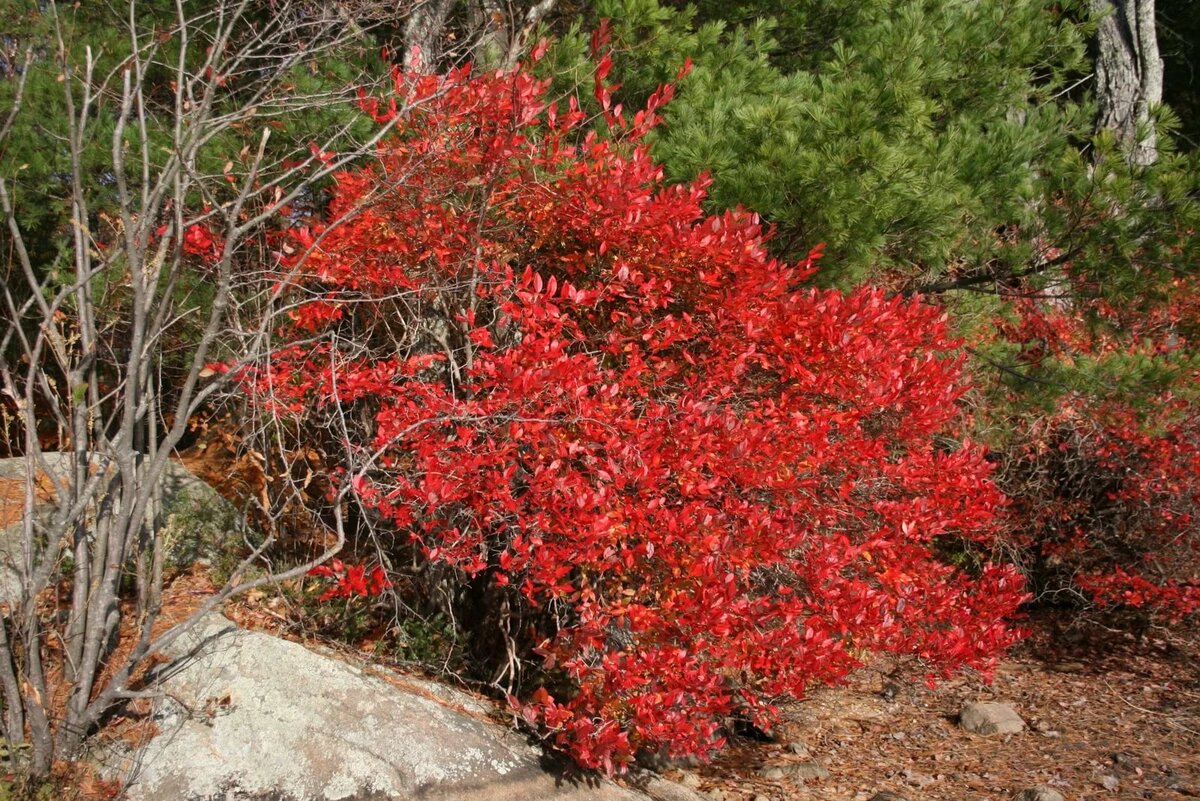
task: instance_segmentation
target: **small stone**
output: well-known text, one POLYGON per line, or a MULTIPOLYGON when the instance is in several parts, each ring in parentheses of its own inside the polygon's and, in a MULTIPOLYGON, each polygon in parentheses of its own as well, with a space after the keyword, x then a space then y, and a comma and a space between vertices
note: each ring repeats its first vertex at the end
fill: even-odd
POLYGON ((802 742, 792 742, 788 744, 787 749, 789 752, 798 756, 806 757, 810 755, 807 746, 802 742))
POLYGON ((752 801, 771 801, 769 797, 763 794, 758 794, 753 797, 752 801))
POLYGON ((725 792, 719 788, 715 788, 707 792, 707 797, 713 801, 725 801, 725 792))
POLYGON ((705 796, 701 795, 696 789, 687 787, 681 783, 675 782, 653 773, 647 772, 635 779, 635 786, 655 801, 705 801, 705 796))
POLYGON ((829 778, 830 772, 823 766, 815 762, 802 762, 781 766, 782 772, 787 776, 795 780, 804 781, 811 779, 824 779, 829 778))
POLYGON ((978 702, 966 704, 960 712, 959 721, 961 727, 969 731, 984 735, 1019 733, 1025 728, 1025 723, 1010 705, 996 702, 978 702))
POLYGON ((1014 801, 1065 801, 1063 795, 1056 790, 1046 786, 1039 786, 1027 789, 1015 796, 1014 801))
POLYGON ((785 775, 783 770, 777 766, 764 766, 759 772, 762 777, 769 781, 779 781, 784 779, 785 775))
POLYGON ((1099 782, 1107 791, 1114 792, 1119 788, 1120 782, 1117 776, 1110 774, 1102 776, 1099 782))
POLYGON ((870 797, 869 801, 908 801, 907 797, 888 791, 881 791, 870 797))
POLYGON ((906 768, 903 772, 905 779, 908 783, 918 787, 923 788, 935 782, 934 777, 906 768))

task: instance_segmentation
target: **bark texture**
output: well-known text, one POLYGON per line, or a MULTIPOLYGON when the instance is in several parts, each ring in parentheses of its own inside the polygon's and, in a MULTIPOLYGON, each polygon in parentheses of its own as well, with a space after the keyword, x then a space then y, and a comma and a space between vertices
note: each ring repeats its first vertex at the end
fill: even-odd
POLYGON ((1159 53, 1155 23, 1155 0, 1092 0, 1093 11, 1102 16, 1097 32, 1096 85, 1098 104, 1097 128, 1111 128, 1128 151, 1131 162, 1143 165, 1151 164, 1158 158, 1155 131, 1144 129, 1140 137, 1138 128, 1149 121, 1150 110, 1161 102, 1163 87, 1163 63, 1159 53))
POLYGON ((465 55, 479 70, 514 69, 530 43, 530 38, 544 18, 555 8, 557 0, 536 0, 532 2, 506 2, 498 0, 424 0, 414 8, 405 25, 405 68, 422 72, 434 72, 446 65, 442 63, 465 55), (465 43, 465 48, 449 53, 443 45, 445 41, 452 38, 465 43))
POLYGON ((423 72, 434 70, 441 54, 439 44, 445 29, 448 16, 454 5, 455 0, 426 0, 413 8, 406 22, 404 30, 406 51, 404 55, 404 65, 407 69, 423 72))

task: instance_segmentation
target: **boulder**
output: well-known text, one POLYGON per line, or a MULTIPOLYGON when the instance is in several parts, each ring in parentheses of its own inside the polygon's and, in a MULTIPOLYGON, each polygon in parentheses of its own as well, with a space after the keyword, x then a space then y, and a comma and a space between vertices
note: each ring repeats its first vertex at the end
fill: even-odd
POLYGON ((984 735, 1018 733, 1024 730, 1026 724, 1010 705, 996 702, 977 702, 966 704, 960 711, 959 720, 960 726, 969 731, 984 735))
POLYGON ((427 682, 384 671, 367 671, 267 634, 242 630, 215 614, 167 649, 169 661, 155 672, 152 685, 163 694, 153 711, 156 735, 121 759, 104 758, 106 773, 127 780, 127 801, 197 801, 268 798, 280 801, 389 801, 409 798, 485 801, 550 798, 556 801, 641 801, 647 797, 609 782, 575 783, 542 768, 543 753, 493 718, 495 710, 480 699, 441 686, 433 692, 427 682))

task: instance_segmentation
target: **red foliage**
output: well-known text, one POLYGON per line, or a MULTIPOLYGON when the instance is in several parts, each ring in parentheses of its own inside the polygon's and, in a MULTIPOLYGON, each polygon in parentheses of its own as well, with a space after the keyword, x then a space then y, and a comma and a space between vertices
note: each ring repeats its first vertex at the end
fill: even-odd
POLYGON ((1061 400, 1055 413, 1031 426, 1018 453, 1017 483, 1006 487, 1013 498, 1011 517, 1015 544, 1045 565, 1035 570, 1046 591, 1054 592, 1065 585, 1059 574, 1102 607, 1128 606, 1175 623, 1200 611, 1200 449, 1200 418, 1187 404, 1167 396, 1156 398, 1157 408, 1140 415, 1127 404, 1091 402, 1077 395, 1061 400))
POLYGON ((1000 498, 978 446, 935 447, 934 437, 955 420, 961 369, 943 314, 928 306, 865 289, 846 294, 803 287, 820 252, 793 266, 768 257, 758 219, 740 211, 710 218, 701 209, 706 183, 670 187, 640 141, 670 86, 631 119, 605 105, 612 141, 588 132, 579 107, 546 105, 543 84, 524 72, 473 77, 462 71, 443 77, 397 75, 395 99, 362 101, 376 120, 404 119, 372 164, 337 175, 327 227, 294 230, 281 271, 297 288, 293 325, 281 333, 304 343, 279 349, 268 364, 240 374, 244 386, 275 411, 316 419, 373 419, 371 431, 349 431, 353 460, 373 467, 354 487, 362 499, 421 546, 427 557, 501 586, 539 615, 535 639, 545 670, 570 678, 569 693, 538 690, 519 703, 525 716, 586 767, 620 771, 639 748, 703 755, 720 745, 721 721, 736 709, 769 726, 773 699, 843 677, 868 650, 917 654, 936 672, 988 661, 1017 636, 1005 622, 1025 596, 1015 570, 986 564, 968 573, 935 558, 946 542, 988 543, 1000 498))
POLYGON ((392 586, 383 568, 377 565, 368 572, 364 565, 346 565, 339 559, 333 559, 329 563, 316 566, 309 571, 308 575, 327 579, 331 584, 317 599, 322 602, 342 598, 378 596, 392 586))
MULTIPOLYGON (((215 262, 220 258, 222 250, 222 243, 220 239, 207 225, 200 223, 195 223, 185 226, 181 243, 182 251, 187 255, 195 257, 207 263, 215 262)), ((158 228, 156 232, 157 236, 163 237, 169 228, 165 225, 158 228)))
POLYGON ((1200 382, 1190 348, 1200 325, 1200 295, 1193 279, 1176 279, 1168 302, 1145 310, 1132 305, 1118 309, 1098 299, 1079 303, 1095 320, 1087 325, 1081 308, 1041 307, 1030 301, 1015 304, 1018 320, 999 329, 1007 340, 1025 344, 1018 358, 1036 378, 1039 367, 1065 365, 1106 375, 1104 365, 1114 361, 1120 369, 1107 368, 1108 374, 1131 373, 1133 386, 1113 386, 1094 379, 1091 386, 1058 396, 1050 413, 1008 423, 1022 434, 1010 453, 1003 486, 1013 501, 1009 511, 1014 543, 1032 564, 1028 570, 1039 590, 1050 594, 1072 587, 1103 607, 1127 607, 1173 623, 1200 612, 1200 413, 1191 398, 1200 382))

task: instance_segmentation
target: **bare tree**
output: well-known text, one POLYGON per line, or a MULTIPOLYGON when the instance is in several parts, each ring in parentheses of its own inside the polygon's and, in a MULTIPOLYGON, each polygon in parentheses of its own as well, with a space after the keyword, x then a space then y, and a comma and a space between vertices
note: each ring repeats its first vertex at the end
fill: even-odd
POLYGON ((1150 118, 1150 111, 1161 103, 1163 90, 1163 64, 1158 49, 1155 14, 1155 0, 1092 0, 1093 12, 1099 19, 1096 37, 1096 87, 1099 127, 1112 129, 1129 154, 1132 164, 1148 165, 1157 161, 1157 142, 1150 118))
MULTIPOLYGON (((228 374, 209 375, 208 363, 246 364, 268 352, 278 315, 288 312, 287 279, 271 268, 263 238, 268 226, 323 179, 369 151, 390 129, 386 124, 358 142, 347 125, 319 142, 281 142, 287 121, 307 111, 351 100, 353 88, 298 96, 293 78, 320 56, 362 41, 370 24, 404 19, 395 2, 346 6, 287 0, 222 0, 198 5, 176 0, 174 18, 148 23, 138 0, 127 0, 127 47, 115 65, 66 36, 58 6, 51 0, 47 12, 56 35, 49 48, 59 73, 69 152, 70 265, 53 272, 38 262, 19 217, 12 179, 19 165, 0 165, 0 210, 9 278, 0 297, 0 398, 17 420, 25 462, 23 524, 10 553, 17 588, 0 599, 0 727, 9 744, 29 743, 30 775, 45 776, 54 759, 75 757, 87 735, 116 703, 141 695, 133 681, 146 659, 235 592, 300 575, 342 547, 344 490, 332 506, 337 540, 314 560, 250 573, 274 544, 272 535, 257 543, 226 584, 187 621, 164 631, 157 628, 164 584, 164 544, 158 536, 164 475, 195 414, 228 385, 228 374), (116 122, 104 149, 117 200, 99 209, 84 156, 105 113, 116 122), (245 145, 221 167, 210 169, 214 148, 237 137, 245 145), (180 286, 198 278, 208 290, 203 306, 181 300, 180 286), (56 452, 43 452, 38 422, 58 430, 56 452), (49 514, 41 512, 38 481, 48 482, 49 514), (101 217, 110 223, 106 235, 97 230, 101 217)), ((33 50, 28 51, 13 105, 0 121, 0 154, 21 113, 33 50)), ((345 465, 352 475, 366 465, 345 465)))

